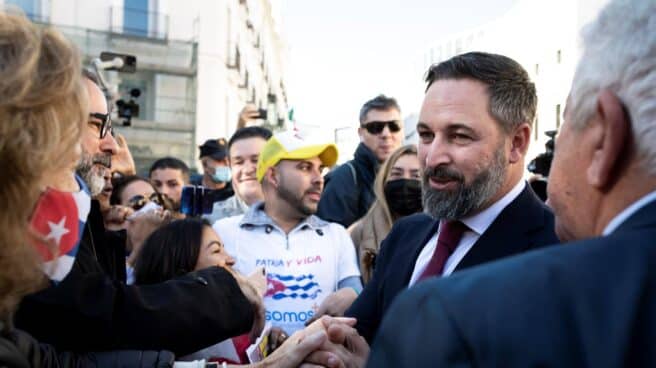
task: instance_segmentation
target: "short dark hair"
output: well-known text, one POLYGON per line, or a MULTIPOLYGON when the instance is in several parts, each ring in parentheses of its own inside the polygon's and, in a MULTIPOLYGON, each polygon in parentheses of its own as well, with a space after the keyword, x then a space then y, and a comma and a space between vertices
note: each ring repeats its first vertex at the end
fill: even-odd
POLYGON ((256 137, 263 138, 266 142, 272 136, 272 132, 268 129, 262 127, 256 126, 251 126, 247 127, 243 127, 236 130, 234 134, 230 138, 228 144, 228 153, 230 149, 235 142, 241 140, 256 137))
POLYGON ((152 164, 149 170, 149 177, 152 176, 153 171, 163 169, 176 169, 182 172, 185 183, 189 182, 190 169, 182 160, 172 157, 165 157, 157 160, 152 164))
POLYGON ((488 86, 490 115, 499 123, 504 131, 508 132, 525 122, 531 126, 535 117, 537 105, 537 97, 535 85, 531 82, 528 74, 522 66, 512 59, 502 55, 480 52, 471 52, 459 55, 440 63, 432 65, 426 74, 425 80, 427 84, 426 91, 436 80, 453 79, 471 79, 479 81, 488 86))
POLYGON ((122 177, 116 180, 112 183, 113 188, 110 197, 110 204, 113 205, 121 204, 121 196, 126 187, 132 183, 138 181, 142 181, 150 185, 150 181, 148 179, 135 175, 128 176, 122 177))
POLYGON ((202 237, 202 232, 205 226, 210 227, 209 223, 205 219, 191 218, 174 221, 157 229, 145 240, 134 264, 135 284, 153 284, 162 282, 193 271, 197 263, 200 252, 202 237))
POLYGON ((363 124, 369 111, 374 110, 380 110, 385 111, 394 109, 400 112, 401 111, 396 99, 381 94, 366 102, 361 108, 359 116, 360 124, 363 124))

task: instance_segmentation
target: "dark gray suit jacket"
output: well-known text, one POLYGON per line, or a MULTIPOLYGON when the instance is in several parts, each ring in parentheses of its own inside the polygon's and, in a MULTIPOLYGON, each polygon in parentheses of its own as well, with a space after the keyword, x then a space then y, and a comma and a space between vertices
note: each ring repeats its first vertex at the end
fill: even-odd
POLYGON ((471 269, 448 278, 427 281, 399 296, 386 317, 373 347, 368 367, 652 367, 656 367, 656 200, 634 214, 610 235, 543 249, 471 269))

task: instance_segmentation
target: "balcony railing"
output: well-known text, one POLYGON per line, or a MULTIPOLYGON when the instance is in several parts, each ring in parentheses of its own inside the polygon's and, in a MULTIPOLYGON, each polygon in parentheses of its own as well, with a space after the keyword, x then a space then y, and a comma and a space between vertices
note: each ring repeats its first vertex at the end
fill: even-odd
POLYGON ((112 33, 122 34, 130 36, 164 40, 168 40, 169 15, 163 13, 146 11, 141 9, 137 9, 125 7, 110 7, 110 29, 112 33))

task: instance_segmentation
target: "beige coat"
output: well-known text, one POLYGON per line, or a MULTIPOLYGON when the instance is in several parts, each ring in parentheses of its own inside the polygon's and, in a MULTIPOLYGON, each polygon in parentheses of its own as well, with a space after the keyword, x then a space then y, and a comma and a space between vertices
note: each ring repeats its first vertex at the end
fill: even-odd
POLYGON ((373 273, 374 261, 379 251, 382 240, 387 236, 391 229, 391 225, 388 221, 382 208, 374 203, 374 208, 370 211, 361 219, 348 228, 349 233, 355 246, 359 262, 360 269, 362 276, 363 284, 368 283, 371 278, 373 273))

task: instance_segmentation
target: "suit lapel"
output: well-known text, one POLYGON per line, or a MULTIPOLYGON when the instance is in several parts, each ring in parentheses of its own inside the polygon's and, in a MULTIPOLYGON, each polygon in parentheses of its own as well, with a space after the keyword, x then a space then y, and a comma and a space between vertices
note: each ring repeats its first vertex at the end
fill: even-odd
POLYGON ((400 267, 395 272, 400 272, 399 275, 403 275, 403 277, 395 277, 391 280, 398 280, 399 284, 395 285, 395 289, 400 290, 406 288, 413 273, 416 261, 425 244, 427 243, 437 230, 439 222, 435 220, 431 219, 426 226, 419 227, 414 229, 416 235, 411 238, 405 239, 406 246, 400 247, 399 252, 397 255, 400 267))
POLYGON ((527 184, 524 189, 497 217, 490 226, 479 238, 455 269, 457 271, 483 263, 492 261, 528 249, 532 247, 529 235, 537 229, 541 229, 544 225, 544 209, 542 204, 527 184))

